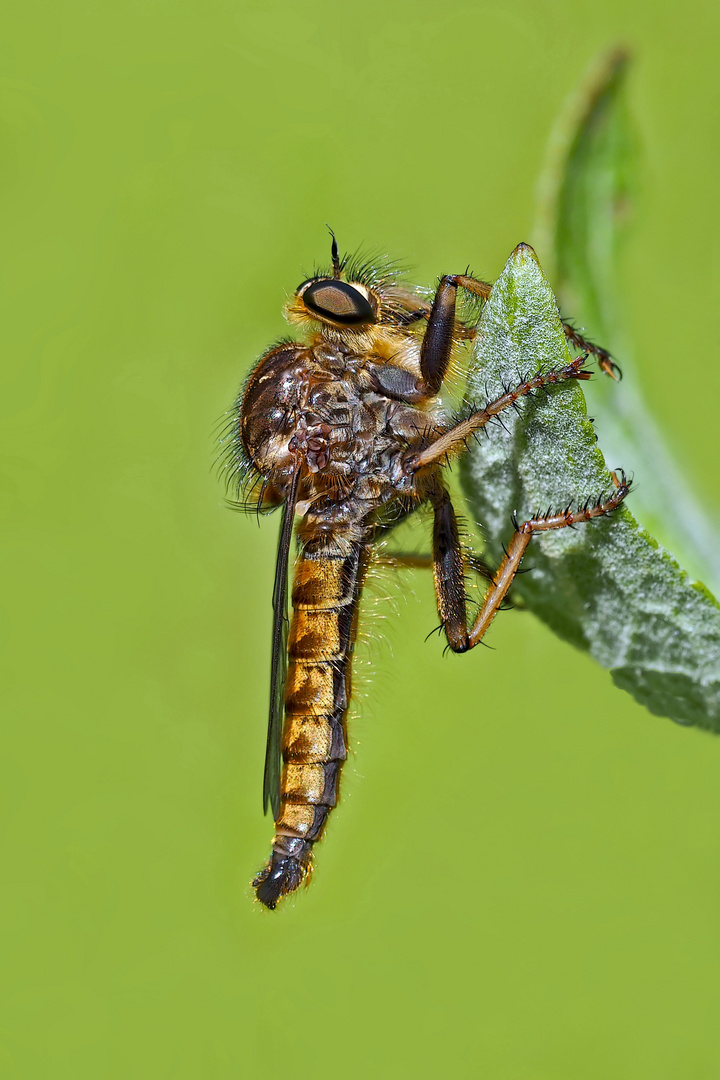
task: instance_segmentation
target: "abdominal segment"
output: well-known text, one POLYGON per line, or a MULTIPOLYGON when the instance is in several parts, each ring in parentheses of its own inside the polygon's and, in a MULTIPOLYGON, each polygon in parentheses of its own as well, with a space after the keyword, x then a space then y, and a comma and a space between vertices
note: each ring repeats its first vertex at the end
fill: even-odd
POLYGON ((298 887, 309 872, 313 845, 321 836, 330 810, 337 803, 339 772, 347 754, 345 722, 350 695, 350 661, 355 638, 358 605, 365 563, 362 543, 328 544, 328 536, 307 540, 296 565, 292 595, 293 612, 289 639, 282 749, 284 764, 280 788, 280 804, 271 859, 253 882, 258 899, 272 910, 282 896, 298 887))

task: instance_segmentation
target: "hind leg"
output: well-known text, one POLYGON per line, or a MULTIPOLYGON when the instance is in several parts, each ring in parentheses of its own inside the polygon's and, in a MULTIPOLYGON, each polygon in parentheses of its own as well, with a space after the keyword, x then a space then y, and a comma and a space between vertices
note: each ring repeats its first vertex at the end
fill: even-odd
POLYGON ((463 652, 473 648, 480 642, 505 599, 532 538, 536 533, 574 526, 611 513, 619 507, 629 492, 630 484, 621 470, 620 475, 612 474, 615 490, 608 498, 600 497, 595 503, 587 502, 577 511, 564 510, 554 514, 533 518, 519 524, 515 521, 516 528, 472 626, 468 630, 463 558, 455 514, 450 497, 445 489, 439 487, 433 496, 434 514, 433 546, 435 567, 434 571, 438 609, 449 646, 454 652, 463 652))

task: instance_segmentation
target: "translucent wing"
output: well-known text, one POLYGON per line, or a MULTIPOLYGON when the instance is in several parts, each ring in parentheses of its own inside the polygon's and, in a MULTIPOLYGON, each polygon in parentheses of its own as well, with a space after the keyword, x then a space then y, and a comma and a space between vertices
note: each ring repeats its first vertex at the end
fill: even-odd
POLYGON ((284 505, 278 547, 272 603, 273 607, 272 652, 270 704, 264 774, 263 797, 264 813, 271 807, 274 818, 278 818, 280 803, 281 745, 284 710, 284 696, 287 667, 287 643, 289 623, 288 612, 288 566, 299 477, 299 470, 295 470, 284 505))

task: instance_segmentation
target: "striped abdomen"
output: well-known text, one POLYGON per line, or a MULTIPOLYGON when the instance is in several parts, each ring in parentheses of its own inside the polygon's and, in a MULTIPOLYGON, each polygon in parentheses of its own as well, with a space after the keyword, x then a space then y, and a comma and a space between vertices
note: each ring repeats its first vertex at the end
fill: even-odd
POLYGON ((313 845, 321 837, 328 814, 337 801, 339 773, 347 754, 345 719, 350 697, 350 660, 355 638, 358 604, 364 569, 363 544, 337 540, 330 548, 325 536, 308 540, 296 565, 292 595, 293 610, 289 642, 282 749, 284 762, 280 793, 281 799, 271 859, 253 882, 259 900, 272 909, 283 895, 297 888, 309 871, 313 845))

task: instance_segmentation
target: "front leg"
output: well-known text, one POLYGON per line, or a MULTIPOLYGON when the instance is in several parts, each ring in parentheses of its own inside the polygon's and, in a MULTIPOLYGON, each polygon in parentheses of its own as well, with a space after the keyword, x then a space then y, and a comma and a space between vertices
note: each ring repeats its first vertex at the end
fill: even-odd
POLYGON ((441 280, 436 292, 423 339, 421 350, 420 364, 423 387, 427 394, 433 396, 439 393, 446 375, 453 344, 457 291, 460 286, 484 299, 489 299, 492 286, 465 275, 444 275, 441 280))
POLYGON ((596 359, 601 370, 616 381, 620 381, 622 377, 622 371, 612 358, 608 351, 601 347, 595 345, 582 335, 569 323, 563 322, 563 330, 568 343, 579 351, 593 355, 596 359))
MULTIPOLYGON (((492 289, 490 284, 466 275, 443 275, 437 288, 422 344, 420 362, 423 391, 433 396, 439 393, 446 375, 453 345, 453 336, 456 326, 456 311, 457 289, 461 288, 485 301, 489 299, 492 289)), ((606 350, 594 344, 575 330, 570 324, 563 322, 563 328, 567 341, 579 350, 595 357, 601 370, 615 379, 623 377, 620 369, 606 350)))

